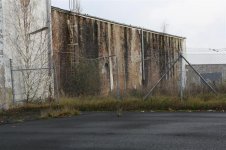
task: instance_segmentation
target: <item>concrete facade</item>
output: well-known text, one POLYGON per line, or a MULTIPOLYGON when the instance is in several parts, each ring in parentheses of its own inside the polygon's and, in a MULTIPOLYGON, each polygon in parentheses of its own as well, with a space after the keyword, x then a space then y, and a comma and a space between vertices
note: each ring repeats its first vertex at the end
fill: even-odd
MULTIPOLYGON (((226 64, 204 64, 200 65, 193 65, 194 68, 203 76, 205 80, 213 86, 215 87, 219 87, 221 85, 225 85, 226 83, 226 64)), ((186 66, 186 77, 187 77, 186 81, 186 85, 187 87, 191 87, 194 85, 202 85, 202 82, 199 76, 192 70, 190 66, 186 66)))
MULTIPOLYGON (((53 7, 52 8, 52 21, 54 57, 57 65, 57 76, 59 83, 58 89, 67 95, 66 87, 69 85, 66 83, 68 79, 67 77, 70 73, 70 69, 73 64, 68 62, 74 54, 75 62, 80 58, 96 59, 97 58, 105 58, 98 62, 99 67, 98 72, 99 72, 97 77, 100 81, 98 86, 101 88, 96 93, 103 95, 109 95, 111 92, 116 90, 118 83, 121 92, 126 92, 130 90, 148 90, 157 82, 167 69, 178 57, 180 53, 185 51, 185 38, 181 37, 157 32, 150 30, 123 24, 99 18, 86 15, 75 15, 68 11, 53 7), (78 37, 77 38, 77 42, 78 46, 73 49, 70 48, 70 33, 68 26, 68 22, 73 22, 76 27, 78 37)), ((179 62, 174 66, 172 70, 161 84, 162 89, 174 90, 177 91, 179 85, 181 65, 184 72, 186 66, 179 62)))
MULTIPOLYGON (((69 95, 73 95, 70 90, 80 92, 81 95, 101 95, 106 96, 114 92, 119 91, 125 94, 131 90, 146 91, 150 89, 161 77, 174 61, 178 58, 179 54, 185 51, 185 38, 128 25, 86 15, 75 15, 68 11, 52 7, 52 21, 48 17, 48 9, 51 10, 51 5, 49 0, 0 0, 0 40, 0 53, 1 57, 0 64, 0 108, 7 108, 13 102, 23 102, 27 100, 29 95, 32 100, 40 100, 45 99, 54 94, 53 87, 62 94, 69 95), (28 3, 29 16, 20 10, 20 6, 27 7, 28 3), (27 27, 21 19, 28 18, 25 22, 29 23, 29 28, 24 35, 24 28, 27 27), (84 72, 74 72, 74 68, 79 66, 78 70, 84 69, 84 72), (12 68, 10 68, 10 58, 12 61, 12 68), (55 75, 55 81, 53 84, 53 75, 55 75), (91 93, 84 93, 87 89, 91 93), (29 78, 26 82, 24 76, 29 78), (29 57, 29 65, 26 63, 29 57), (54 73, 51 66, 54 66, 54 73), (73 89, 76 82, 77 86, 73 89), (73 78, 79 76, 82 78, 73 78), (51 22, 53 26, 49 26, 51 22), (53 62, 51 59, 53 54, 53 62), (83 84, 84 80, 86 87, 83 84)), ((179 81, 181 77, 180 71, 186 68, 180 60, 173 68, 161 84, 159 89, 165 91, 171 90, 178 92, 179 81)))
POLYGON ((10 104, 12 103, 12 90, 11 86, 12 84, 11 79, 10 62, 8 58, 4 58, 4 56, 0 56, 0 110, 3 109, 8 109, 10 104))
POLYGON ((48 21, 47 16, 48 12, 48 8, 51 9, 51 4, 49 0, 0 0, 1 9, 0 10, 0 53, 2 58, 1 61, 3 64, 7 64, 6 69, 8 68, 13 71, 5 72, 4 78, 10 78, 10 84, 3 85, 10 89, 10 103, 18 103, 23 102, 27 100, 46 99, 49 95, 49 88, 46 84, 51 82, 48 74, 48 70, 44 70, 39 68, 48 68, 48 52, 49 48, 48 43, 51 43, 48 36, 52 33, 47 30, 48 26, 48 21), (47 29, 36 33, 32 33, 42 28, 46 28, 47 29), (9 67, 9 62, 10 58, 12 61, 12 68, 9 67), (11 77, 11 72, 12 74, 12 80, 11 77))

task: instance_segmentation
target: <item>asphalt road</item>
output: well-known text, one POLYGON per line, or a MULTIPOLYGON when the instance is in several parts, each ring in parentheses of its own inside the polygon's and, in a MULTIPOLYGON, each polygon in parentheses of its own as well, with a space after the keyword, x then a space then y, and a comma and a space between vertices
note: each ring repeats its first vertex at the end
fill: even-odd
POLYGON ((153 150, 201 150, 226 150, 226 113, 124 113, 121 118, 117 118, 115 113, 85 113, 82 115, 77 117, 36 121, 30 122, 4 125, 0 126, 0 150, 153 150))

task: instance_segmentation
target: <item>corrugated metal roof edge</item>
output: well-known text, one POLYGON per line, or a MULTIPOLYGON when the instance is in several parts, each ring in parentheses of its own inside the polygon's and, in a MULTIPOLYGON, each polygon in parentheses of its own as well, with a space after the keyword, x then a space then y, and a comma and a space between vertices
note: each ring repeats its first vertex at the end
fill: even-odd
MULTIPOLYGON (((157 34, 162 34, 160 35, 164 34, 165 36, 177 38, 182 39, 186 39, 186 37, 184 37, 173 35, 160 32, 151 30, 149 29, 144 28, 136 26, 129 25, 113 21, 97 17, 89 15, 83 14, 79 14, 79 16, 86 18, 97 20, 110 23, 113 24, 117 24, 117 25, 129 28, 133 28, 138 30, 142 30, 148 32, 154 33, 157 34)), ((56 7, 52 6, 52 9, 60 12, 69 14, 73 14, 74 13, 68 10, 63 9, 56 7)))

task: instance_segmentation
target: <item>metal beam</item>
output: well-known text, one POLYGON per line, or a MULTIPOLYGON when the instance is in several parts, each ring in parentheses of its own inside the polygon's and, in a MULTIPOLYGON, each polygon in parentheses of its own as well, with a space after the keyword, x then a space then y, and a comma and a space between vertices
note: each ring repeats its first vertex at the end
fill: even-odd
POLYGON ((153 91, 160 83, 170 71, 179 60, 181 58, 180 54, 179 56, 170 67, 169 69, 168 67, 168 69, 165 73, 160 79, 159 81, 158 79, 158 81, 148 93, 143 99, 145 100, 150 96, 153 91))
POLYGON ((30 33, 29 34, 29 35, 33 35, 43 31, 48 30, 48 27, 44 27, 42 28, 37 30, 30 33))
POLYGON ((196 71, 195 72, 201 79, 209 88, 209 89, 215 93, 216 94, 217 94, 216 90, 205 80, 199 72, 195 69, 183 55, 180 56, 189 64, 189 66, 194 70, 192 71, 196 71))
POLYGON ((19 69, 11 70, 16 72, 23 71, 34 71, 45 70, 49 70, 49 68, 33 68, 29 69, 19 69))
POLYGON ((181 58, 182 54, 180 54, 180 60, 179 58, 180 64, 180 88, 179 86, 180 90, 180 98, 182 102, 183 100, 184 95, 183 90, 184 92, 183 85, 183 60, 182 56, 181 58))

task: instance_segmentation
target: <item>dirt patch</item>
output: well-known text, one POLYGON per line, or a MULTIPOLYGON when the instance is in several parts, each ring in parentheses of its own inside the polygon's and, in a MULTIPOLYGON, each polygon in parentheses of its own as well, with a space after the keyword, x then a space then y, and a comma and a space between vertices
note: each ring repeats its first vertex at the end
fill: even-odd
POLYGON ((41 110, 29 110, 31 111, 23 110, 11 110, 7 111, 4 111, 0 113, 0 125, 5 124, 12 123, 16 123, 20 122, 36 120, 40 118, 41 110))

